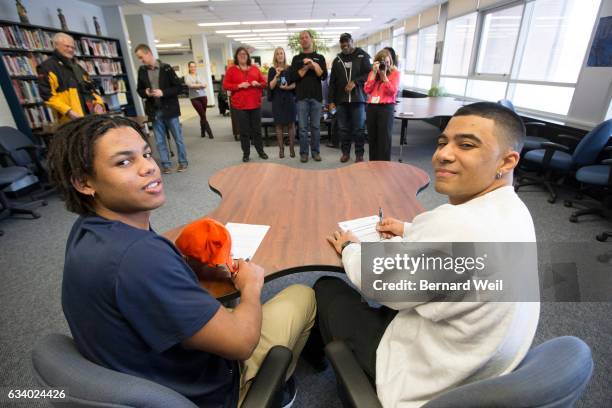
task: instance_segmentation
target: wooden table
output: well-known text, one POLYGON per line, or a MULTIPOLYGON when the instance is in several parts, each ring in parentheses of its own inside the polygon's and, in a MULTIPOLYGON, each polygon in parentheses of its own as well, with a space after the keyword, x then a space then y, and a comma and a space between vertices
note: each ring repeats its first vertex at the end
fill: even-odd
POLYGON ((395 107, 394 118, 402 121, 401 127, 400 148, 400 153, 399 162, 402 162, 403 145, 406 143, 406 133, 409 120, 419 120, 430 119, 438 117, 450 117, 461 107, 471 102, 457 99, 453 97, 427 97, 425 98, 398 98, 398 102, 395 107))
MULTIPOLYGON (((377 214, 379 207, 383 207, 386 215, 405 220, 411 220, 423 210, 416 198, 417 193, 428 185, 429 177, 422 169, 405 164, 378 161, 374 162, 363 162, 328 170, 307 170, 270 163, 253 163, 230 167, 215 173, 209 180, 209 187, 223 198, 219 207, 205 216, 224 223, 232 222, 267 225, 271 226, 252 261, 265 269, 266 280, 297 272, 310 271, 343 271, 341 260, 325 237, 338 228, 337 222, 377 214)), ((202 284, 215 297, 225 297, 236 293, 232 283, 226 277, 202 279, 204 275, 200 266, 191 261, 191 265, 201 279, 202 284)), ((174 242, 184 226, 180 226, 162 234, 174 242)))

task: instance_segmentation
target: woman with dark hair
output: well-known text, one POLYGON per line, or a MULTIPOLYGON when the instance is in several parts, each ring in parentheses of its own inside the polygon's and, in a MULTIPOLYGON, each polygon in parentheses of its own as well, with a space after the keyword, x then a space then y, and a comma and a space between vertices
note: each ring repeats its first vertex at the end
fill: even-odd
POLYGON ((364 90, 368 95, 366 114, 366 121, 368 134, 369 150, 369 160, 379 160, 390 161, 391 151, 391 140, 393 127, 395 102, 399 85, 400 75, 398 71, 393 63, 391 53, 386 49, 382 49, 375 55, 373 67, 364 86, 364 90))
POLYGON ((290 157, 295 157, 294 145, 295 137, 296 106, 295 95, 295 83, 289 83, 288 76, 288 70, 289 66, 286 61, 285 50, 281 47, 277 47, 274 52, 273 62, 268 74, 268 78, 269 92, 271 93, 272 109, 276 131, 276 135, 279 148, 279 158, 284 158, 283 128, 287 127, 289 139, 290 157))
POLYGON ((204 139, 207 133, 211 140, 214 138, 212 131, 206 117, 207 100, 206 91, 207 83, 203 81, 198 74, 196 68, 196 64, 193 60, 188 63, 189 73, 185 77, 185 83, 189 89, 189 97, 194 108, 200 117, 201 137, 204 139))
POLYGON ((268 159, 268 155, 264 152, 261 133, 261 100, 263 92, 263 88, 266 87, 266 80, 257 66, 251 63, 251 59, 248 50, 244 47, 238 47, 234 55, 234 65, 228 66, 223 82, 223 88, 231 93, 231 107, 235 111, 238 122, 243 154, 243 162, 249 162, 251 138, 261 159, 268 159))

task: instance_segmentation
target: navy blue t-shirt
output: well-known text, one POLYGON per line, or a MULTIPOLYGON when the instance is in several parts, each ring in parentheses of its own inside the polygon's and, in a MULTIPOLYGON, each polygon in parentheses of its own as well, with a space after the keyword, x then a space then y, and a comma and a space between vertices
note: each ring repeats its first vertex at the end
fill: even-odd
POLYGON ((148 379, 173 389, 205 407, 228 407, 237 405, 239 378, 237 363, 209 353, 184 348, 180 343, 193 335, 213 317, 220 306, 218 301, 198 285, 198 279, 171 242, 152 231, 143 230, 95 216, 81 217, 75 222, 67 242, 62 289, 62 306, 77 347, 84 356, 94 362, 111 369, 148 379))

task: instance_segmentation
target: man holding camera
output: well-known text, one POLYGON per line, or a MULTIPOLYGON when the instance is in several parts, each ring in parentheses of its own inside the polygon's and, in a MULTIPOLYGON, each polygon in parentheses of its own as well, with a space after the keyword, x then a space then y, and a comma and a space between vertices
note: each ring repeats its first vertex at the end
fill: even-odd
POLYGON ((371 68, 370 57, 363 49, 354 47, 351 34, 343 33, 339 40, 341 51, 333 61, 330 76, 328 100, 330 113, 336 108, 336 116, 338 124, 342 154, 340 160, 343 164, 349 160, 352 140, 355 140, 355 162, 363 162, 364 144, 365 109, 366 96, 363 87, 371 68))

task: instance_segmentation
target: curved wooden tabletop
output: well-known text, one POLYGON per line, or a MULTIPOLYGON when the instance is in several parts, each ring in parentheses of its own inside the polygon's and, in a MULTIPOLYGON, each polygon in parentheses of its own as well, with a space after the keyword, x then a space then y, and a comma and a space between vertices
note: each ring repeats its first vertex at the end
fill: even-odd
MULTIPOLYGON (((221 204, 206 216, 223 223, 231 222, 270 225, 269 230, 252 260, 265 269, 266 280, 293 272, 310 271, 342 271, 341 259, 324 237, 338 229, 337 222, 377 214, 379 206, 384 208, 385 215, 408 221, 423 210, 416 198, 417 193, 428 185, 429 177, 423 170, 410 165, 391 162, 375 161, 358 163, 334 169, 320 170, 306 170, 273 163, 251 163, 226 168, 214 174, 209 181, 210 188, 222 197, 221 204)), ((233 285, 226 277, 213 279, 206 275, 195 262, 191 261, 192 266, 209 292, 217 297, 224 297, 235 292, 233 285)), ((168 231, 162 235, 173 241, 177 238, 184 225, 168 231)))

